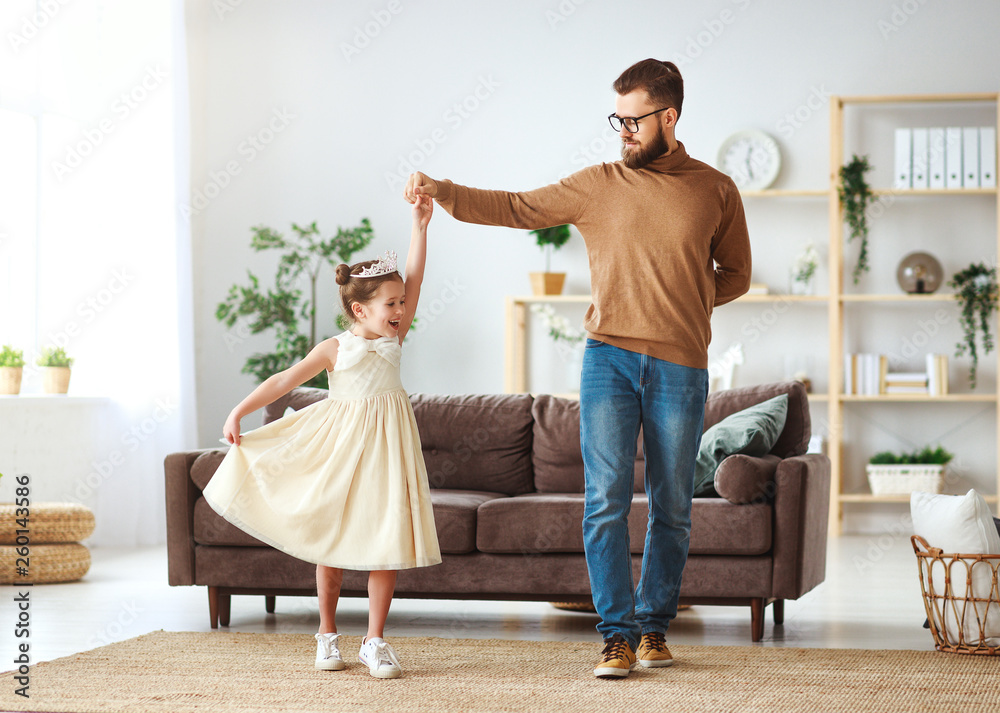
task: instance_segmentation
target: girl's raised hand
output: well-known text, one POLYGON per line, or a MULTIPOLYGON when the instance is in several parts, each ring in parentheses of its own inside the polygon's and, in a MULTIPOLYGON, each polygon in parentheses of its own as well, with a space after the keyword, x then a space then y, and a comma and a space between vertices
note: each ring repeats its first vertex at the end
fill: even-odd
POLYGON ((236 417, 235 412, 229 415, 224 427, 224 437, 230 444, 240 445, 240 419, 236 417))
POLYGON ((414 226, 421 229, 426 229, 432 216, 433 210, 433 199, 425 195, 418 195, 413 205, 412 211, 414 226))

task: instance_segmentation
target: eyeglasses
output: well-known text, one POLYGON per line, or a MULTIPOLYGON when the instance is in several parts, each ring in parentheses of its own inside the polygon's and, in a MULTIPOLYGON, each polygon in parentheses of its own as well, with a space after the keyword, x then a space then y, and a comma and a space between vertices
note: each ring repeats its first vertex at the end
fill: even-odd
POLYGON ((610 124, 614 131, 619 132, 623 125, 631 134, 639 131, 638 124, 639 120, 666 110, 670 107, 666 107, 638 117, 620 117, 614 113, 610 114, 608 117, 610 124))

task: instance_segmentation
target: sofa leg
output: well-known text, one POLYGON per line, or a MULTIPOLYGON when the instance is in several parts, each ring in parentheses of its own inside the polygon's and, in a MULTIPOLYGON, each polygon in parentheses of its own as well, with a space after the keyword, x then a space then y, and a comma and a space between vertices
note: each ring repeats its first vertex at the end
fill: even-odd
POLYGON ((219 618, 219 597, 218 588, 214 586, 209 586, 208 589, 209 609, 210 617, 210 625, 212 629, 218 628, 219 618))
POLYGON ((265 608, 267 613, 274 613, 275 609, 276 597, 268 595, 265 598, 265 608))
POLYGON ((782 625, 784 621, 784 605, 785 601, 782 599, 776 599, 773 603, 773 617, 775 625, 782 625))
POLYGON ((229 594, 219 594, 219 622, 222 626, 227 627, 230 625, 231 595, 229 594))
POLYGON ((758 642, 763 639, 765 600, 763 598, 753 598, 750 603, 751 613, 752 642, 758 642))

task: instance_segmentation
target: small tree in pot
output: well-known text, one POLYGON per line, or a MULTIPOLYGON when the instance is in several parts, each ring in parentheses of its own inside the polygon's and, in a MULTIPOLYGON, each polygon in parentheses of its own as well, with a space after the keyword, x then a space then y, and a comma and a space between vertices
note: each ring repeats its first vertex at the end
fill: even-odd
POLYGON ((529 273, 534 295, 559 295, 562 291, 566 274, 550 272, 551 255, 553 250, 561 248, 571 237, 569 226, 566 224, 530 231, 536 238, 538 246, 545 252, 546 262, 545 272, 535 272, 529 273))

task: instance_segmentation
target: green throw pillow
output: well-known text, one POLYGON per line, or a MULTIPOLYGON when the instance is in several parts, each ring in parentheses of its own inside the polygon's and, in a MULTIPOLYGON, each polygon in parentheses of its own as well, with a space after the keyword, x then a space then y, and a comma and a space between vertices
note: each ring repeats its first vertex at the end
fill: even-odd
POLYGON ((786 393, 730 415, 711 427, 703 434, 696 464, 694 491, 694 497, 711 497, 717 495, 714 488, 714 478, 716 470, 723 460, 730 455, 741 454, 760 457, 770 452, 782 431, 786 422, 788 397, 786 393))

